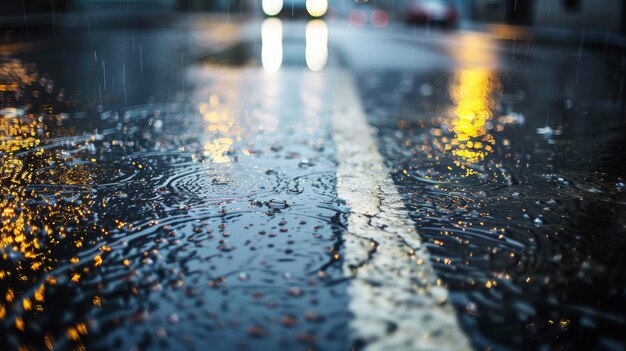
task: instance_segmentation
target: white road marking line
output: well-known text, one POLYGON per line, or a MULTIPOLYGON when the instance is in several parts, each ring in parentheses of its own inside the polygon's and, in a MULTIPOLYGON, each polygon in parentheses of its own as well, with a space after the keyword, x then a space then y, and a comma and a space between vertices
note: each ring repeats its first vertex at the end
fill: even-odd
POLYGON ((388 173, 364 114, 352 75, 342 70, 337 76, 333 121, 333 137, 339 163, 337 173, 337 195, 346 202, 351 212, 348 218, 348 230, 345 234, 344 274, 352 278, 348 291, 351 298, 349 310, 355 315, 350 327, 356 338, 366 342, 366 350, 467 350, 471 348, 469 340, 460 328, 453 308, 447 302, 448 292, 440 283, 431 265, 429 255, 404 208, 401 197, 388 173))

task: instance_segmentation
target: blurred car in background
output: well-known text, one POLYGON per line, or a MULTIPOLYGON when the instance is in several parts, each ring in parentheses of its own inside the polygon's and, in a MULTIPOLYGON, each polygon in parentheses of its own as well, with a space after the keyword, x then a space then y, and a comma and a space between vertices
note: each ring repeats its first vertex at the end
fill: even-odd
POLYGON ((353 1, 338 1, 333 3, 331 11, 333 17, 342 19, 347 21, 350 25, 358 27, 367 25, 371 25, 375 27, 383 27, 389 24, 389 16, 388 12, 368 2, 360 3, 353 1))
POLYGON ((322 17, 328 12, 328 0, 262 0, 261 6, 263 11, 266 16, 291 17, 313 17, 315 18, 322 17))
POLYGON ((458 20, 458 12, 452 0, 415 0, 410 3, 406 9, 405 17, 405 21, 410 24, 437 24, 445 26, 453 26, 457 24, 458 20))

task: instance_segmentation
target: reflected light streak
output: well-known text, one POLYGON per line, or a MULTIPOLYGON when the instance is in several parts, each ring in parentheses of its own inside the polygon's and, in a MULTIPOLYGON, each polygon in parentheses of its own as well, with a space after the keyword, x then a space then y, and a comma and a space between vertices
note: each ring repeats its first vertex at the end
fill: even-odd
POLYGON ((282 43, 283 37, 283 30, 282 21, 277 18, 268 18, 263 21, 262 28, 262 63, 263 67, 267 72, 272 73, 279 71, 282 65, 283 55, 283 47, 282 43))
POLYGON ((457 42, 456 45, 453 45, 449 48, 451 56, 456 60, 459 65, 465 68, 470 68, 474 69, 479 68, 494 68, 498 66, 499 62, 498 52, 499 48, 494 42, 484 35, 477 33, 461 33, 457 42))
POLYGON ((222 108, 219 99, 216 95, 212 95, 209 99, 209 103, 200 103, 199 107, 199 111, 203 116, 203 118, 206 123, 205 130, 210 137, 204 144, 204 148, 203 155, 210 158, 213 163, 230 163, 230 158, 228 154, 234 141, 232 137, 238 137, 241 131, 234 118, 232 118, 230 113, 222 108))
POLYGON ((435 131, 434 145, 440 152, 449 153, 455 156, 454 162, 456 166, 466 170, 468 174, 474 173, 472 165, 476 164, 484 160, 486 156, 494 151, 495 140, 491 132, 493 124, 492 120, 499 104, 495 97, 501 88, 494 70, 498 63, 497 48, 485 37, 479 34, 461 34, 459 43, 450 48, 451 54, 461 67, 450 81, 449 90, 450 97, 454 105, 451 113, 441 119, 442 128, 435 131))
MULTIPOLYGON (((230 165, 232 160, 232 150, 236 143, 241 141, 244 134, 245 130, 240 121, 240 112, 238 109, 238 105, 225 103, 223 101, 237 101, 239 92, 238 88, 239 84, 238 80, 232 80, 227 78, 223 81, 221 90, 219 95, 211 94, 200 94, 198 98, 202 101, 198 105, 198 111, 203 117, 203 126, 205 133, 205 139, 203 142, 203 156, 210 161, 206 163, 208 170, 216 164, 230 165)), ((242 150, 242 154, 246 154, 246 150, 242 150)))
POLYGON ((306 28, 306 63, 309 69, 315 72, 320 71, 325 67, 328 56, 328 27, 324 20, 315 19, 308 22, 306 28))
POLYGON ((483 159, 487 154, 493 150, 494 138, 488 133, 487 122, 492 119, 493 112, 497 104, 493 96, 497 89, 494 75, 491 71, 484 69, 467 69, 459 71, 450 87, 450 95, 455 104, 454 115, 449 122, 448 128, 454 132, 454 136, 449 143, 452 154, 470 164, 475 163, 483 159))

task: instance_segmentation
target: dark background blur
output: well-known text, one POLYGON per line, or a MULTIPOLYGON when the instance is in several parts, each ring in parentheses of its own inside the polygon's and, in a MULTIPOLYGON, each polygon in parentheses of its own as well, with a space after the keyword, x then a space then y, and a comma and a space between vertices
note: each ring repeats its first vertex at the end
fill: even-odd
MULTIPOLYGON (((626 0, 443 0, 457 8, 460 23, 496 23, 584 31, 626 34, 626 0)), ((41 19, 44 14, 50 19, 54 16, 66 13, 89 12, 164 12, 168 13, 185 12, 217 12, 246 15, 261 15, 260 0, 2 0, 0 6, 0 21, 5 24, 9 18, 22 17, 27 19, 33 15, 41 19)), ((359 3, 367 2, 371 5, 387 11, 391 20, 401 22, 408 8, 416 3, 429 0, 359 0, 359 3)), ((329 0, 332 15, 332 8, 346 5, 361 6, 353 0, 329 0)), ((284 0, 287 5, 292 0, 284 0)))

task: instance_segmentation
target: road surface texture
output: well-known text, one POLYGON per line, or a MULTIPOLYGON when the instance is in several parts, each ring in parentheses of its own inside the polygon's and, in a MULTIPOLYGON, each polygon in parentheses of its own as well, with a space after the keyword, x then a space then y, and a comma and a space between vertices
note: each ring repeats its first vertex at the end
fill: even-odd
POLYGON ((52 26, 5 29, 0 44, 0 350, 509 350, 623 350, 626 325, 626 134, 624 52, 619 49, 545 45, 532 41, 502 41, 481 32, 404 27, 355 27, 339 21, 262 19, 243 21, 191 16, 132 25, 116 25, 85 16, 52 26))

